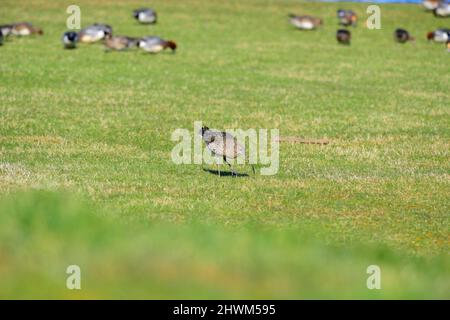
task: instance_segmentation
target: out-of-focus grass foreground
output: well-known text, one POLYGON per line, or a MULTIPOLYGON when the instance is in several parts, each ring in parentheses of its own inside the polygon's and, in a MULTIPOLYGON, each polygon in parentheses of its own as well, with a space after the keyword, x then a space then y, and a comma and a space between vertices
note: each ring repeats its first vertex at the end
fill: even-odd
POLYGON ((3 1, 0 8, 0 24, 27 20, 44 29, 43 37, 13 38, 0 48, 0 298, 449 298, 449 169, 449 56, 441 46, 425 41, 425 33, 447 24, 415 5, 381 5, 382 30, 368 30, 363 24, 367 4, 323 4, 292 1, 210 1, 188 0, 156 1, 75 1, 81 8, 82 27, 98 21, 113 25, 114 33, 134 36, 157 35, 178 41, 177 54, 150 55, 138 51, 105 53, 101 45, 81 45, 75 50, 63 50, 60 39, 66 27, 68 1, 3 1), (216 128, 279 128, 282 135, 329 139, 331 143, 325 146, 282 143, 280 147, 280 171, 275 176, 219 177, 202 170, 199 165, 175 165, 171 159, 171 134, 177 127, 192 130, 194 120, 216 128), (335 40, 337 8, 353 8, 363 21, 353 31, 352 46, 339 46, 335 40), (300 32, 287 23, 287 13, 313 14, 325 19, 318 31, 300 32), (130 12, 148 4, 158 12, 159 23, 151 27, 137 24, 130 12), (81 290, 66 289, 66 267, 75 264, 81 267, 81 290), (381 289, 368 290, 366 268, 375 264, 381 269, 381 289), (396 27, 406 27, 417 39, 416 43, 395 44, 391 34, 396 27))

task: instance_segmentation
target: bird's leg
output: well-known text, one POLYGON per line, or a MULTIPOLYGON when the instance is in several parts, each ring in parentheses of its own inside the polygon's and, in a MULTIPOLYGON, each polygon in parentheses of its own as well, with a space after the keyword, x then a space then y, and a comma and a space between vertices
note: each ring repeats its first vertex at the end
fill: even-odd
POLYGON ((227 162, 226 157, 227 156, 223 156, 223 160, 229 165, 232 175, 232 176, 236 176, 237 178, 237 174, 233 169, 230 163, 227 162))
POLYGON ((220 178, 221 175, 219 166, 220 165, 216 163, 218 174, 220 178))
POLYGON ((255 168, 253 164, 251 164, 252 169, 254 176, 256 173, 255 168))

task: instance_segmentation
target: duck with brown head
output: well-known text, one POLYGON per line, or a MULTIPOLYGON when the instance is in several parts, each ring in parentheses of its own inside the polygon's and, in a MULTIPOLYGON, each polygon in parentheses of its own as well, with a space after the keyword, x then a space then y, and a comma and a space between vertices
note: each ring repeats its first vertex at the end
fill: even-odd
POLYGON ((148 8, 141 8, 133 11, 133 15, 134 17, 139 23, 144 24, 155 24, 157 21, 157 16, 156 12, 152 9, 148 8))
POLYGON ((13 35, 20 36, 39 35, 43 35, 43 30, 39 28, 35 27, 30 23, 26 22, 23 22, 19 23, 13 24, 11 32, 13 35))
POLYGON ((434 16, 439 17, 450 17, 450 3, 448 3, 442 2, 444 3, 440 3, 438 7, 433 10, 433 12, 434 16))
POLYGON ((146 36, 148 37, 141 38, 138 42, 138 47, 145 51, 146 52, 155 54, 160 52, 168 48, 170 48, 174 54, 177 48, 177 44, 174 41, 170 40, 165 40, 159 37, 153 36, 146 36))
POLYGON ((431 41, 442 43, 446 43, 450 38, 450 29, 446 29, 440 28, 442 29, 438 29, 432 32, 428 32, 427 34, 427 38, 430 42, 431 41))
POLYGON ((293 14, 289 14, 289 22, 298 29, 303 30, 313 30, 323 24, 323 22, 320 18, 312 17, 314 16, 304 15, 300 16, 293 14))
POLYGON ((105 40, 104 44, 106 49, 108 50, 123 51, 133 47, 137 47, 138 39, 130 37, 124 36, 113 36, 109 34, 107 34, 105 38, 105 40))
POLYGON ((93 43, 98 42, 105 39, 108 35, 112 35, 112 27, 106 24, 102 24, 96 23, 94 24, 82 29, 78 34, 78 36, 79 42, 86 43, 93 43))
POLYGON ((340 25, 347 26, 356 26, 357 22, 357 16, 355 12, 351 10, 347 10, 339 9, 337 12, 337 17, 340 25))
POLYGON ((423 0, 422 4, 425 9, 431 11, 437 8, 442 2, 442 0, 423 0))

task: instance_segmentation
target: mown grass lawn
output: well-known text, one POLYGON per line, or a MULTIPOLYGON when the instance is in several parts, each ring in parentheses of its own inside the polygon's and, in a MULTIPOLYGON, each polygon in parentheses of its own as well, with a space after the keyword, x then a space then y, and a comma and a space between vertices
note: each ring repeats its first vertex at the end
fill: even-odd
POLYGON ((449 264, 450 161, 449 56, 442 46, 426 42, 425 33, 445 25, 449 21, 435 18, 417 5, 382 5, 382 30, 366 30, 362 22, 353 30, 352 46, 339 46, 333 37, 337 28, 335 10, 341 7, 353 8, 363 19, 367 5, 300 3, 296 1, 151 1, 159 16, 159 24, 149 27, 136 24, 130 12, 143 4, 138 1, 76 1, 82 11, 82 26, 101 21, 112 25, 115 33, 136 36, 155 34, 178 42, 177 54, 148 55, 138 51, 105 53, 101 45, 81 45, 74 51, 62 50, 60 38, 66 27, 68 1, 5 1, 1 2, 0 23, 28 20, 45 29, 43 37, 12 39, 0 48, 0 192, 8 195, 0 207, 0 262, 0 297, 97 297, 206 298, 299 298, 318 297, 387 298, 449 298, 450 285, 449 264), (330 139, 328 146, 281 144, 280 172, 275 176, 221 177, 204 172, 198 165, 174 165, 170 157, 172 148, 171 133, 178 128, 193 130, 194 120, 216 128, 279 128, 282 135, 330 139), (315 32, 296 31, 286 22, 288 12, 313 14, 324 18, 324 26, 315 32), (85 271, 84 290, 75 293, 65 289, 65 266, 78 263, 85 271), (382 291, 366 290, 366 266, 378 264, 384 273, 382 291), (396 27, 404 27, 418 38, 416 43, 394 44, 391 34, 396 27), (74 194, 90 201, 94 210, 65 195, 19 193, 32 189, 74 194))

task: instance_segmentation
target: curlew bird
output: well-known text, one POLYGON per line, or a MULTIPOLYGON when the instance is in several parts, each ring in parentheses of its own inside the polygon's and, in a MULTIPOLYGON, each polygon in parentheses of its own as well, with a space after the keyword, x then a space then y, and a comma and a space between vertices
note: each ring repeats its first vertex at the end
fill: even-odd
POLYGON ((442 43, 446 43, 450 38, 450 29, 438 29, 430 33, 429 31, 427 34, 427 38, 430 42, 431 41, 442 43))
POLYGON ((157 16, 156 12, 152 9, 148 8, 141 8, 133 11, 133 15, 136 20, 140 23, 145 24, 155 24, 157 21, 157 16))
POLYGON ((343 29, 339 29, 338 31, 337 29, 336 37, 337 41, 341 44, 350 45, 351 35, 350 31, 343 29))
POLYGON ((138 39, 130 37, 124 36, 112 36, 108 34, 105 39, 105 47, 111 50, 122 51, 133 47, 137 47, 138 39))
POLYGON ((317 28, 318 26, 323 24, 323 22, 321 19, 307 15, 302 16, 298 16, 294 14, 289 14, 289 21, 292 25, 301 30, 313 30, 317 28))
POLYGON ((153 36, 149 36, 139 39, 138 41, 138 47, 142 49, 147 52, 155 54, 160 52, 168 48, 169 48, 173 51, 174 53, 177 47, 177 46, 175 42, 171 40, 165 40, 159 37, 153 36))
POLYGON ((37 34, 39 35, 43 35, 43 30, 39 28, 35 27, 30 23, 26 22, 20 22, 22 23, 17 23, 12 25, 11 34, 18 36, 25 36, 37 34))
POLYGON ((112 27, 108 25, 104 24, 99 24, 97 23, 82 29, 78 34, 78 41, 84 43, 94 43, 105 39, 107 35, 112 35, 112 27))
POLYGON ((74 49, 76 48, 76 44, 78 40, 78 35, 76 32, 72 31, 68 31, 63 34, 62 41, 65 50, 66 49, 74 49))
MULTIPOLYGON (((215 157, 221 157, 230 168, 233 177, 238 175, 233 169, 231 165, 226 159, 235 159, 240 156, 245 156, 245 147, 239 143, 236 138, 232 135, 226 132, 216 131, 212 130, 207 127, 202 127, 200 132, 201 136, 207 147, 212 153, 215 157)), ((251 165, 253 173, 255 173, 254 165, 251 165)), ((220 170, 218 170, 219 175, 220 177, 220 170)))
POLYGON ((408 31, 404 29, 399 28, 394 31, 394 38, 397 42, 401 43, 405 43, 408 41, 413 41, 416 39, 410 35, 408 31))
POLYGON ((347 10, 339 9, 337 12, 337 17, 340 25, 347 26, 356 26, 357 20, 357 16, 355 12, 351 10, 347 10))

